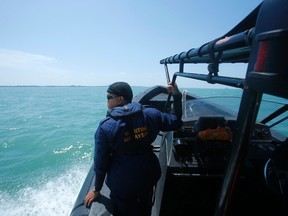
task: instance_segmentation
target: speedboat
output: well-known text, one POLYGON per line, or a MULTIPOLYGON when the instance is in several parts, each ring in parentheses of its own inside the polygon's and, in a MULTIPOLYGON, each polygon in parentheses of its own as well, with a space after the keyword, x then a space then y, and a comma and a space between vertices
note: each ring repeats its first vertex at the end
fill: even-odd
MULTIPOLYGON (((190 80, 193 87, 193 80, 199 80, 211 84, 220 84, 224 86, 239 89, 239 95, 235 97, 220 96, 214 97, 203 97, 188 91, 183 91, 182 100, 183 113, 182 117, 183 127, 175 131, 159 133, 157 139, 153 142, 154 151, 157 155, 161 166, 162 174, 154 193, 154 204, 152 210, 152 216, 221 215, 288 215, 288 141, 287 136, 288 86, 288 66, 287 62, 288 32, 288 3, 284 0, 265 0, 229 32, 214 40, 184 52, 164 58, 159 62, 164 66, 167 82, 174 83, 179 77, 190 80), (247 65, 245 78, 236 78, 231 70, 231 76, 221 76, 221 64, 232 64, 236 69, 239 62, 247 65), (206 64, 208 68, 206 73, 199 73, 191 72, 184 66, 189 65, 192 69, 194 64, 206 64), (170 80, 169 65, 178 65, 179 69, 170 80)), ((78 216, 113 215, 109 195, 109 190, 105 184, 101 192, 101 196, 96 199, 90 207, 86 207, 83 202, 85 196, 94 183, 94 173, 92 164, 71 212, 71 216, 78 216)), ((165 87, 159 85, 147 89, 134 97, 133 101, 152 106, 164 112, 171 112, 173 99, 167 92, 165 87)))

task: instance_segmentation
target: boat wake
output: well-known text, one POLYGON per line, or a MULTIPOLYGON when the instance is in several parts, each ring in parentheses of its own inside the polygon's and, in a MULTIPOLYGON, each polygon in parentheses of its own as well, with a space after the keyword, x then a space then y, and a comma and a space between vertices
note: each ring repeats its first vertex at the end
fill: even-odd
POLYGON ((28 186, 13 193, 1 192, 0 195, 0 215, 11 216, 21 215, 22 216, 26 215, 33 216, 44 216, 50 215, 65 216, 69 215, 73 206, 78 193, 87 173, 88 167, 84 165, 74 165, 59 176, 49 179, 44 179, 40 180, 35 178, 35 181, 32 187, 28 186))

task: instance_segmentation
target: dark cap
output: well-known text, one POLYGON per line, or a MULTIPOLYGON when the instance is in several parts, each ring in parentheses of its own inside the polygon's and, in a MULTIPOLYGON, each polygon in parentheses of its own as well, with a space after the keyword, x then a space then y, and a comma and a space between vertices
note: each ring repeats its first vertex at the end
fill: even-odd
POLYGON ((125 82, 115 82, 108 87, 107 92, 118 96, 122 96, 129 102, 131 102, 133 97, 133 93, 131 88, 129 84, 125 82))

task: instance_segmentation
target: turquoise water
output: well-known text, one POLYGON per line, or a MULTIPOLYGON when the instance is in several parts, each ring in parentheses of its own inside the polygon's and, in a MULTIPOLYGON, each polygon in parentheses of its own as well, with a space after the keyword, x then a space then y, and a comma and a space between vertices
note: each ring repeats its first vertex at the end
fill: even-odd
MULTIPOLYGON (((106 113, 106 87, 0 87, 0 193, 0 215, 6 216, 25 215, 37 216, 58 215, 69 215, 75 200, 93 160, 94 133, 99 123, 104 117, 106 113)), ((228 89, 193 89, 195 93, 204 96, 224 95, 229 96, 241 96, 241 91, 228 89)), ((135 94, 145 89, 145 87, 132 87, 135 94)), ((229 105, 237 108, 237 103, 229 105)), ((287 132, 287 128, 282 129, 287 132)))
MULTIPOLYGON (((0 215, 7 216, 40 215, 69 215, 86 174, 92 162, 93 157, 94 133, 99 123, 106 115, 106 87, 0 87, 0 190, 0 215)), ((140 91, 142 88, 136 88, 135 92, 140 91)))

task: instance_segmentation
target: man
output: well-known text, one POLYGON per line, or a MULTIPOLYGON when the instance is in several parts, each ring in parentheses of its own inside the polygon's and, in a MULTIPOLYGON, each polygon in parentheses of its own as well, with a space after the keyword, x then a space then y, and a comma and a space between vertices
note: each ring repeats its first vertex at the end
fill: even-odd
POLYGON ((115 82, 108 87, 107 94, 107 99, 108 111, 107 118, 102 121, 96 131, 95 136, 94 169, 96 177, 94 189, 89 191, 84 201, 86 205, 90 205, 97 197, 100 193, 105 178, 106 176, 106 183, 110 190, 110 196, 114 209, 113 215, 128 216, 151 215, 153 189, 160 177, 161 171, 157 156, 153 153, 151 145, 156 138, 159 131, 171 131, 181 127, 183 123, 181 119, 182 113, 181 95, 176 84, 173 86, 169 84, 166 90, 173 95, 174 101, 174 114, 163 113, 156 109, 151 107, 145 107, 138 103, 132 102, 133 93, 130 85, 125 82, 115 82))

